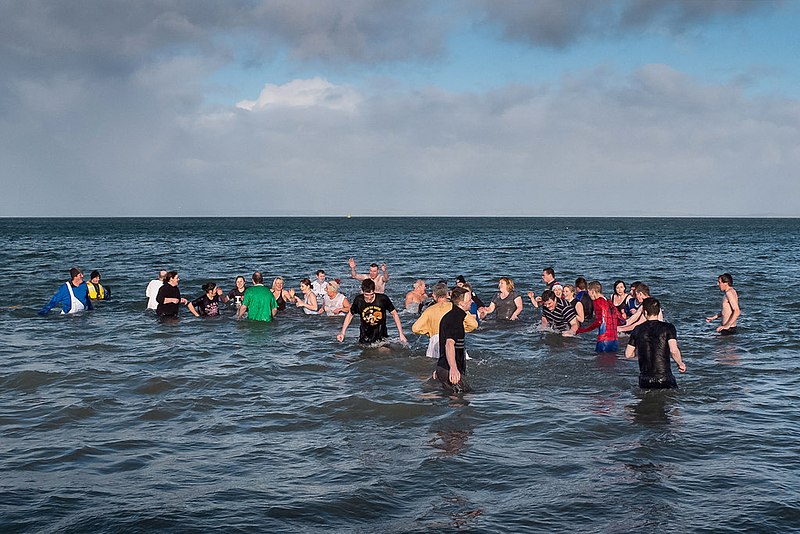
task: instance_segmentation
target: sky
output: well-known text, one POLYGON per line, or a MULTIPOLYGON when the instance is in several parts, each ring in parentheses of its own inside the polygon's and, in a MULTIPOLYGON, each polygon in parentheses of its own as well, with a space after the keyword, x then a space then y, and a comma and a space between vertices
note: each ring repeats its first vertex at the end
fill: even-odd
POLYGON ((800 217, 800 51, 800 0, 138 0, 0 1, 0 217, 123 216, 647 216, 800 217))

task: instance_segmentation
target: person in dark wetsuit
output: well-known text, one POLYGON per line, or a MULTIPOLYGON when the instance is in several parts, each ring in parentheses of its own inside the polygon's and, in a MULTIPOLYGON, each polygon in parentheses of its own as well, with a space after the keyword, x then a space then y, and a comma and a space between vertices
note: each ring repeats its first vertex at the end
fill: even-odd
POLYGON ((677 384, 670 368, 670 356, 676 363, 680 373, 686 372, 686 366, 681 357, 681 353, 677 344, 675 325, 659 320, 660 304, 657 299, 650 297, 643 301, 642 306, 646 321, 635 328, 631 334, 626 349, 626 358, 638 357, 640 371, 639 380, 639 387, 643 389, 656 389, 677 388, 677 384))
POLYGON ((451 292, 452 309, 443 316, 439 325, 439 357, 433 378, 437 380, 448 394, 461 394, 470 392, 472 388, 463 380, 466 373, 465 333, 464 322, 472 302, 471 291, 462 287, 455 287, 451 292))

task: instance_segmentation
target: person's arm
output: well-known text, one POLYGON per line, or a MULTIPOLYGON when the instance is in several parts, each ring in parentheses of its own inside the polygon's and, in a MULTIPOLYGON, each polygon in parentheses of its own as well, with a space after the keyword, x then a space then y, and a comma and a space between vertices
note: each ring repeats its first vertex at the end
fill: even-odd
POLYGON ((510 320, 514 321, 517 320, 522 311, 523 307, 523 303, 522 298, 521 296, 517 296, 514 300, 514 302, 516 306, 516 311, 510 316, 510 320))
POLYGON ((472 298, 478 308, 484 307, 485 305, 483 301, 473 292, 472 293, 472 298))
POLYGON ((577 301, 575 305, 576 316, 577 318, 578 323, 582 323, 583 322, 585 318, 584 309, 582 302, 578 301, 577 301))
POLYGON ((478 309, 478 314, 481 319, 485 318, 485 316, 494 312, 496 308, 496 306, 494 302, 490 302, 489 306, 483 307, 478 309))
POLYGON ((578 328, 578 322, 577 317, 572 319, 569 323, 569 329, 562 332, 562 336, 567 337, 571 337, 576 335, 578 328))
POLYGON ((537 309, 539 304, 538 304, 535 293, 532 291, 528 291, 527 294, 532 304, 537 309))
POLYGON ((719 319, 720 315, 719 313, 716 314, 711 316, 707 316, 706 318, 706 322, 712 322, 718 319, 719 319))
POLYGON ((341 331, 337 336, 337 339, 340 343, 344 340, 347 329, 349 325, 353 318, 353 314, 349 312, 345 317, 341 331))
POLYGON ((342 312, 349 313, 351 305, 347 298, 345 297, 342 302, 342 306, 341 308, 337 308, 333 310, 334 314, 337 314, 342 312))
POLYGON ((628 332, 633 330, 641 321, 643 313, 643 308, 641 305, 625 322, 625 324, 619 327, 617 332, 628 332))
POLYGON ((602 322, 602 313, 596 313, 593 323, 583 328, 579 328, 576 332, 576 334, 579 334, 591 331, 599 327, 602 322))
POLYGON ((351 274, 351 278, 358 280, 363 280, 369 276, 365 274, 361 275, 356 273, 356 263, 353 257, 348 260, 348 264, 350 268, 351 274))
POLYGON ((445 342, 445 355, 450 368, 449 375, 449 382, 454 385, 459 383, 461 379, 461 376, 457 366, 455 354, 455 340, 451 338, 447 338, 445 342))
MULTIPOLYGON (((243 302, 238 309, 236 315, 236 319, 241 319, 243 316, 247 311, 247 307, 243 302)), ((275 309, 273 309, 273 317, 274 315, 275 309)))
POLYGON ((200 315, 196 310, 195 305, 194 307, 194 302, 190 302, 187 306, 190 312, 196 317, 200 317, 200 315))
POLYGON ((668 342, 669 347, 672 358, 677 365, 680 373, 686 373, 686 365, 682 360, 681 353, 678 347, 676 339, 669 339, 668 342))
POLYGON ((385 263, 382 263, 381 267, 383 279, 385 283, 389 281, 390 276, 387 270, 387 267, 385 263))
POLYGON ((414 303, 416 301, 413 299, 414 295, 413 291, 409 291, 406 296, 405 301, 405 305, 406 309, 408 309, 410 305, 414 303))
POLYGON ((402 326, 398 312, 396 310, 392 310, 391 314, 394 320, 399 333, 399 338, 402 343, 407 343, 407 340, 402 330, 402 326))
POLYGON ((61 303, 66 293, 68 298, 68 293, 64 284, 62 284, 54 295, 46 305, 37 312, 41 316, 47 315, 49 311, 61 303))

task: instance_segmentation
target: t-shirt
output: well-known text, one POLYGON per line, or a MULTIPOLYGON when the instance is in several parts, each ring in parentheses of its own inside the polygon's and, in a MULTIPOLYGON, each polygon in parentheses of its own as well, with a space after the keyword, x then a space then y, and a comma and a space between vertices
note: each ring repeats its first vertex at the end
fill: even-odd
POLYGON ((360 316, 360 330, 359 343, 369 344, 379 341, 388 337, 388 333, 386 325, 386 316, 396 309, 389 298, 381 293, 375 293, 375 297, 372 303, 367 303, 362 293, 355 297, 351 306, 351 314, 360 316))
POLYGON ((439 359, 436 366, 450 371, 450 367, 446 355, 446 343, 448 339, 453 339, 455 343, 455 358, 457 367, 460 373, 465 373, 466 364, 464 339, 465 335, 464 320, 467 314, 464 310, 457 306, 453 306, 451 310, 442 317, 439 327, 439 359))
POLYGON ((242 304, 245 292, 247 288, 241 291, 240 292, 238 288, 234 288, 228 292, 228 298, 235 303, 234 304, 237 308, 242 304))
POLYGON ((206 294, 192 301, 192 304, 196 311, 202 316, 215 316, 219 315, 219 296, 215 294, 213 298, 210 300, 206 294))
POLYGON ((637 350, 640 372, 640 378, 662 380, 673 378, 670 366, 671 353, 668 342, 672 339, 677 339, 676 330, 673 324, 656 320, 647 320, 646 322, 634 328, 630 335, 628 345, 634 346, 637 350))
POLYGON ((543 303, 542 308, 542 315, 547 321, 549 326, 555 330, 562 331, 569 329, 570 323, 576 316, 576 312, 573 306, 568 303, 564 298, 556 298, 556 305, 552 312, 543 303))
POLYGON ((180 305, 179 303, 164 303, 164 299, 169 298, 174 298, 180 300, 180 291, 177 286, 173 286, 167 283, 163 283, 158 292, 156 299, 158 303, 156 311, 159 316, 178 316, 180 305))
POLYGON ((578 329, 577 333, 584 333, 598 328, 597 342, 608 341, 613 341, 618 340, 617 328, 619 324, 620 314, 604 297, 601 296, 592 302, 595 314, 594 320, 590 325, 578 329))
MULTIPOLYGON (((325 311, 326 315, 330 316, 334 315, 333 310, 335 309, 342 308, 344 303, 345 295, 341 293, 337 293, 335 297, 331 299, 326 292, 323 299, 323 304, 325 311)), ((340 311, 335 315, 346 315, 345 311, 340 311)))
POLYGON ((318 303, 322 303, 324 298, 326 294, 326 290, 328 283, 327 281, 319 282, 319 280, 315 278, 311 283, 311 288, 312 292, 316 295, 318 303))
POLYGON ((271 290, 260 284, 256 284, 246 289, 242 304, 247 307, 248 318, 252 320, 269 322, 273 320, 272 310, 277 308, 277 304, 274 296, 271 290))
POLYGON ((497 319, 504 320, 509 320, 516 311, 517 307, 514 301, 519 295, 515 291, 511 291, 505 299, 501 298, 499 292, 495 294, 491 302, 495 304, 495 310, 497 319))
POLYGON ((148 298, 147 309, 157 310, 158 304, 156 298, 159 290, 164 283, 161 279, 158 279, 149 281, 146 291, 146 295, 148 298))

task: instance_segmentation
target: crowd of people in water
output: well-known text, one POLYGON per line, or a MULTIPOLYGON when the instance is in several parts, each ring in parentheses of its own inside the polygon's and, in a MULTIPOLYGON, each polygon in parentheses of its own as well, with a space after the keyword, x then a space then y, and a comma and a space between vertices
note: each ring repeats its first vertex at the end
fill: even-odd
MULTIPOLYGON (((195 317, 218 317, 226 306, 232 308, 237 319, 269 322, 290 305, 309 315, 341 316, 343 320, 337 339, 342 342, 353 319, 359 317, 359 344, 384 344, 388 338, 387 317, 392 317, 402 343, 407 341, 397 309, 385 292, 390 278, 386 265, 371 264, 367 273, 358 273, 355 260, 349 258, 350 277, 360 282, 360 293, 350 301, 340 290, 341 279, 328 280, 324 270, 317 270, 313 279, 305 278, 299 282, 299 291, 287 287, 282 276, 275 277, 267 289, 261 272, 254 272, 248 286, 244 276, 236 277, 234 287, 226 292, 213 281, 202 284, 202 295, 190 301, 183 297, 178 286, 180 278, 176 271, 163 271, 146 286, 147 307, 163 320, 176 319, 184 305, 195 317)), ((542 270, 543 291, 538 295, 530 290, 525 295, 532 306, 541 310, 540 330, 569 337, 597 330, 595 352, 600 353, 618 353, 620 333, 629 335, 624 356, 638 359, 640 368, 639 385, 645 389, 676 388, 677 384, 671 369, 671 358, 681 373, 687 370, 677 343, 676 327, 664 320, 660 304, 645 283, 638 281, 627 287, 624 281, 616 280, 607 299, 600 282, 578 277, 573 284, 562 284, 556 278, 553 268, 547 267, 542 270)), ((499 277, 497 291, 488 303, 480 299, 463 275, 458 275, 452 288, 443 280, 432 286, 430 293, 424 280, 418 279, 405 296, 404 308, 417 317, 411 328, 413 333, 429 337, 427 356, 438 360, 432 377, 449 393, 463 393, 471 390, 464 378, 468 356, 465 346, 466 333, 475 331, 487 316, 493 315, 497 321, 518 321, 525 302, 511 277, 499 277)), ((69 279, 38 313, 42 315, 59 306, 63 315, 93 309, 93 302, 110 299, 111 289, 103 285, 99 271, 92 271, 88 283, 80 269, 72 267, 69 279)), ((737 321, 741 313, 731 274, 725 272, 717 277, 718 287, 724 294, 720 313, 706 318, 707 322, 722 321, 716 330, 721 336, 737 334, 737 321)))

